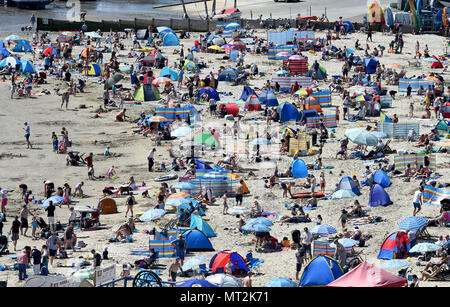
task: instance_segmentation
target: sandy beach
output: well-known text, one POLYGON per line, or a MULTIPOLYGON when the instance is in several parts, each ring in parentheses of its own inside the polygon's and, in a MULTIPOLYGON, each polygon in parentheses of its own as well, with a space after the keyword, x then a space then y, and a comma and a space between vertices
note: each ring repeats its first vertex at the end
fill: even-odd
MULTIPOLYGON (((44 181, 51 180, 57 188, 67 182, 72 188, 83 180, 85 198, 73 198, 73 205, 88 205, 95 208, 105 186, 120 186, 133 175, 139 185, 143 181, 152 186, 151 196, 161 185, 153 180, 162 174, 147 171, 147 154, 156 144, 149 138, 132 132, 137 129, 135 123, 114 121, 119 109, 114 108, 97 116, 96 109, 102 104, 103 84, 95 77, 89 77, 85 92, 71 96, 68 109, 60 109, 61 97, 55 95, 55 88, 65 88, 64 84, 51 76, 44 85, 34 86, 32 92, 50 91, 51 95, 34 95, 30 98, 10 98, 10 81, 0 82, 0 132, 0 188, 15 191, 8 193, 7 220, 3 229, 4 234, 9 231, 14 215, 18 214, 23 203, 19 189, 19 184, 26 183, 37 200, 44 197, 44 181), (51 133, 60 133, 62 126, 68 130, 73 150, 87 154, 94 153, 95 176, 104 176, 112 165, 117 171, 117 178, 88 180, 86 166, 66 166, 66 155, 52 152, 51 133), (30 124, 33 149, 27 150, 23 132, 24 122, 30 124), (107 145, 115 156, 105 157, 103 153, 107 145)), ((252 234, 244 235, 237 230, 239 220, 233 215, 222 215, 222 200, 217 200, 217 206, 208 207, 205 218, 218 235, 210 239, 215 251, 189 254, 186 258, 203 255, 209 259, 217 252, 228 249, 234 250, 244 256, 252 249, 254 257, 265 260, 260 266, 260 274, 253 275, 253 286, 262 286, 274 277, 295 278, 295 250, 266 253, 255 252, 252 234)), ((360 226, 361 231, 372 235, 367 247, 356 248, 363 260, 376 265, 383 263, 377 257, 381 245, 388 234, 398 230, 397 222, 413 213, 412 198, 421 181, 404 182, 401 178, 391 178, 392 185, 386 189, 393 202, 391 206, 374 208, 363 206, 368 215, 383 217, 383 222, 360 226)), ((143 257, 129 254, 132 248, 147 248, 149 236, 138 232, 133 235, 134 243, 107 243, 114 236, 113 229, 125 221, 126 196, 115 198, 119 213, 110 215, 101 215, 100 222, 113 228, 94 231, 76 231, 79 240, 88 245, 80 251, 69 252, 70 258, 55 261, 69 265, 80 261, 94 249, 101 251, 108 245, 110 259, 101 265, 131 263, 143 257)), ((290 215, 284 204, 299 203, 296 199, 282 198, 282 189, 278 185, 271 190, 264 188, 262 177, 272 175, 274 168, 274 162, 251 163, 243 156, 239 163, 245 171, 236 173, 245 180, 250 192, 244 199, 244 206, 252 206, 255 200, 259 201, 265 211, 283 215, 290 215)), ((344 121, 340 118, 334 139, 325 143, 322 156, 323 164, 334 168, 309 171, 318 178, 323 170, 326 180, 326 194, 330 194, 342 177, 354 174, 362 181, 365 166, 362 160, 336 160, 335 156, 345 132, 348 128, 366 127, 369 123, 344 121)), ((383 65, 398 64, 407 67, 407 76, 431 73, 430 63, 422 62, 422 68, 408 67, 408 62, 413 60, 416 40, 420 42, 421 50, 427 44, 433 55, 443 55, 445 39, 441 36, 404 34, 405 47, 402 54, 385 54, 378 59, 383 65)), ((392 107, 384 110, 389 117, 396 113, 400 122, 415 121, 420 122, 420 133, 429 133, 436 123, 436 119, 422 120, 408 118, 409 104, 414 103, 416 116, 421 117, 425 112, 422 96, 413 95, 412 99, 407 99, 404 93, 398 93, 392 107)), ((317 210, 309 211, 310 217, 322 216, 324 224, 328 224, 342 231, 338 218, 342 208, 352 206, 352 199, 319 200, 317 210)), ((244 64, 256 63, 265 77, 255 77, 249 80, 250 87, 261 88, 281 65, 281 61, 268 61, 267 56, 247 53, 244 64)), ((196 57, 208 65, 200 74, 202 78, 211 72, 217 72, 220 66, 229 67, 235 64, 222 60, 221 54, 195 53, 196 57)), ((245 112, 241 104, 241 138, 249 127, 259 127, 262 132, 267 128, 265 119, 260 112, 245 112)), ((274 224, 270 233, 280 241, 284 237, 291 239, 291 232, 296 229, 312 228, 316 223, 282 224, 270 217, 274 224)), ((314 54, 307 53, 309 66, 317 59, 326 69, 329 76, 340 75, 343 62, 337 60, 321 61, 321 51, 314 54)), ((220 129, 225 124, 230 125, 234 122, 213 117, 207 112, 209 106, 204 103, 195 107, 202 110, 202 127, 220 129)), ((255 4, 251 1, 238 1, 245 18, 251 9, 254 18, 264 11, 267 16, 267 5, 274 5, 273 1, 266 0, 255 4)), ((141 106, 127 108, 127 115, 134 120, 143 111, 148 115, 165 101, 167 95, 161 95, 162 102, 146 102, 141 106)), ((360 14, 361 10, 356 7, 352 10, 351 1, 335 1, 325 4, 328 8, 338 3, 341 11, 328 10, 328 18, 335 19, 345 10, 350 16, 360 14)), ((448 154, 437 153, 437 172, 442 175, 438 181, 444 183, 450 178, 450 160, 448 154)), ((365 33, 352 33, 332 42, 334 46, 353 48, 357 38, 365 46, 365 33)), ((234 86, 226 82, 219 82, 218 92, 232 93, 223 100, 238 100, 244 86, 234 86)), ((144 198, 138 192, 134 212, 146 211, 156 206, 156 197, 144 198)), ((368 43, 372 50, 379 45, 388 46, 394 37, 385 33, 373 33, 373 42, 368 43)), ((171 160, 167 151, 167 141, 156 147, 155 162, 169 164, 171 160)), ((16 271, 1 271, 0 280, 8 280, 8 286, 21 286, 16 271)), ((390 148, 408 151, 418 150, 414 143, 392 139, 390 148)), ((418 216, 433 218, 439 214, 439 206, 424 205, 418 216)), ((29 237, 20 237, 17 247, 19 252, 25 245, 42 247, 44 240, 34 241, 29 237)), ((181 47, 161 47, 163 55, 168 57, 170 67, 180 56, 172 52, 181 47)), ((128 38, 118 60, 125 63, 134 63, 135 59, 125 58, 133 43, 128 38)), ((323 109, 325 115, 334 114, 334 106, 342 106, 342 99, 333 92, 332 107, 323 109)), ((56 209, 56 219, 66 223, 69 215, 67 205, 56 209)), ((449 235, 448 228, 433 227, 428 230, 436 241, 440 235, 449 235)), ((221 157, 221 152, 205 151, 204 160, 216 163, 221 157)), ((160 275, 163 280, 168 280, 167 268, 174 258, 160 258, 159 263, 167 266, 160 275)), ((293 12, 304 12, 310 1, 290 4, 293 12)), ((49 267, 51 273, 70 275, 74 268, 49 267)), ((190 39, 181 40, 185 50, 192 47, 199 34, 193 32, 190 39)), ((421 281, 421 287, 450 286, 449 282, 421 281)), ((361 204, 368 204, 370 188, 364 187, 358 199, 361 204)), ((284 171, 291 163, 293 157, 281 156, 278 167, 284 171)), ((30 203, 29 208, 37 216, 47 217, 39 204, 30 203)), ((135 224, 138 230, 149 230, 158 225, 154 222, 135 224)), ((14 261, 10 256, 0 256, 0 265, 13 265, 14 261)), ((411 274, 420 274, 422 269, 413 258, 411 274)), ((277 94, 279 102, 294 102, 290 95, 277 94)), ((202 3, 187 6, 191 13, 203 10, 202 3)), ((285 17, 286 10, 273 9, 273 18, 285 17)), ((162 225, 173 218, 175 214, 166 214, 157 224, 162 225)), ((280 145, 279 135, 269 150, 278 150, 280 145)), ((257 29, 255 35, 267 39, 266 31, 257 29)), ((307 163, 313 163, 317 156, 301 157, 307 163)), ((130 75, 120 82, 130 89, 130 75)), ((316 88, 326 88, 330 82, 315 83, 316 88)), ((75 46, 72 54, 78 55, 84 46, 75 46)), ((280 123, 272 123, 268 130, 274 130, 280 123)), ((324 5, 327 1, 315 1, 316 6, 324 5)), ((23 38, 31 40, 31 35, 20 33, 23 38)), ((398 86, 387 86, 388 90, 398 90, 398 86)), ((349 143, 349 153, 357 145, 349 143)), ((394 155, 388 155, 389 163, 393 163, 394 155)), ((287 124, 303 131, 305 127, 287 124)), ((315 37, 325 37, 325 33, 319 32, 315 37)), ((441 75, 448 81, 448 71, 441 75)), ((23 54, 24 58, 31 59, 31 54, 23 54)), ((397 269, 386 269, 396 275, 397 269)), ((105 53, 105 61, 109 59, 110 53, 105 53)), ((245 140, 240 139, 238 145, 245 144, 245 140)), ((228 138, 221 136, 221 140, 226 143, 228 138)), ((362 50, 355 53, 363 57, 362 50)), ((8 249, 13 253, 11 242, 8 249)), ((154 69, 157 76, 161 70, 154 69)), ((177 181, 168 181, 169 186, 177 181)), ((182 281, 188 277, 178 277, 182 281)))

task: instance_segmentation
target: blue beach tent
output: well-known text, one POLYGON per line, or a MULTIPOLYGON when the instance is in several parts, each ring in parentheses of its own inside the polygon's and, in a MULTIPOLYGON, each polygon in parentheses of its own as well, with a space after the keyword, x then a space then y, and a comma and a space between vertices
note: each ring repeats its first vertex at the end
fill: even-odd
POLYGON ((186 251, 190 252, 193 251, 214 251, 214 249, 210 241, 206 235, 201 231, 197 229, 193 229, 185 232, 183 235, 186 241, 186 251))
POLYGON ((161 71, 160 76, 165 76, 170 78, 171 80, 176 81, 177 81, 179 77, 178 73, 174 70, 167 67, 164 67, 161 71))
POLYGON ((217 236, 216 235, 211 226, 199 216, 194 214, 192 214, 191 217, 190 229, 197 229, 203 232, 208 238, 213 237, 217 236))
POLYGON ((179 40, 175 33, 171 32, 165 34, 163 38, 163 46, 179 46, 179 40))
POLYGON ((356 195, 360 195, 361 194, 359 189, 356 183, 351 177, 348 176, 341 179, 338 186, 338 190, 349 190, 356 194, 356 195))
POLYGON ((284 122, 293 120, 297 120, 297 119, 299 112, 293 105, 287 102, 284 102, 277 107, 277 114, 278 112, 280 118, 280 122, 284 122))
POLYGON ((244 86, 244 88, 240 98, 240 100, 246 101, 248 97, 252 95, 256 95, 257 96, 256 92, 250 87, 248 86, 244 86))
POLYGON ((291 163, 292 171, 291 169, 294 178, 305 178, 308 176, 308 172, 306 164, 302 159, 296 159, 291 163))
POLYGON ((377 184, 375 184, 371 187, 370 194, 368 205, 371 207, 383 206, 387 206, 392 204, 392 202, 388 194, 381 185, 377 184))
POLYGON ((391 182, 387 173, 382 170, 378 170, 374 173, 373 177, 373 181, 378 184, 379 184, 384 188, 389 187, 391 184, 391 182))
POLYGON ((342 276, 344 273, 338 262, 335 259, 328 256, 321 256, 323 255, 315 257, 306 265, 302 274, 300 278, 299 287, 312 286, 325 286, 342 276))
POLYGON ((365 58, 364 61, 364 63, 366 67, 366 74, 374 74, 378 65, 378 61, 372 58, 365 58))
POLYGON ((29 42, 25 40, 20 40, 13 49, 13 52, 32 52, 32 48, 29 42))
POLYGON ((263 91, 259 97, 258 97, 260 102, 266 104, 267 107, 274 106, 278 106, 279 104, 277 99, 275 95, 272 91, 264 90, 266 91, 263 91))

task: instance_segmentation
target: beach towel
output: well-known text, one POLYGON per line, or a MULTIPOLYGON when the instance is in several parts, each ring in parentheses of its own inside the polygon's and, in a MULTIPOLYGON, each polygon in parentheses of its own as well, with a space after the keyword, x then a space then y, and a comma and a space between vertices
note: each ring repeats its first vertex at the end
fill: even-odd
POLYGON ((417 92, 422 85, 423 89, 427 91, 428 87, 434 84, 434 82, 430 80, 418 79, 401 79, 399 80, 398 91, 401 92, 407 92, 408 85, 411 85, 411 88, 412 92, 417 92))
MULTIPOLYGON (((417 167, 424 166, 424 160, 425 154, 411 153, 413 154, 408 154, 398 155, 394 157, 394 160, 395 170, 402 171, 406 170, 408 163, 412 167, 410 168, 415 169, 417 163, 417 167)), ((429 169, 433 171, 436 171, 436 154, 430 154, 428 155, 427 155, 430 161, 429 169)))
POLYGON ((381 132, 386 134, 388 138, 399 139, 407 139, 409 130, 413 128, 416 133, 416 136, 420 135, 420 127, 419 123, 401 123, 383 122, 379 122, 377 128, 378 132, 381 132))
MULTIPOLYGON (((327 115, 323 117, 323 122, 325 127, 328 128, 332 128, 337 127, 336 115, 327 115)), ((320 117, 309 117, 307 118, 306 127, 309 128, 320 128, 320 117)))
POLYGON ((423 201, 425 204, 434 205, 440 205, 441 200, 446 199, 450 199, 450 191, 446 191, 441 189, 426 185, 424 187, 423 197, 423 201))

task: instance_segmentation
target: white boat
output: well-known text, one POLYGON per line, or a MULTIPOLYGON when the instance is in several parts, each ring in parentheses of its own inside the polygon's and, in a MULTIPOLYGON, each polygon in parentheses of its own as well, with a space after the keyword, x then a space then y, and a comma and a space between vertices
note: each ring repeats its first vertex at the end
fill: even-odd
POLYGON ((239 19, 242 13, 236 8, 233 8, 229 9, 224 9, 212 17, 213 20, 226 20, 239 19))

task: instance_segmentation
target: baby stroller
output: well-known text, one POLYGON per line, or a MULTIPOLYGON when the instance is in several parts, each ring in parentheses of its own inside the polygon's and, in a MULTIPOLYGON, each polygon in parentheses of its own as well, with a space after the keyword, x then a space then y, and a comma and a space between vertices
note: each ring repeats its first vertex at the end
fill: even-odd
POLYGON ((85 154, 81 154, 80 156, 79 152, 69 151, 66 158, 66 165, 75 166, 79 166, 80 164, 84 164, 84 161, 82 157, 85 154))
POLYGON ((0 235, 0 256, 9 254, 9 252, 7 248, 8 246, 8 240, 6 236, 2 235, 1 237, 0 235))
POLYGON ((47 224, 42 217, 39 217, 36 222, 37 222, 38 227, 40 228, 39 237, 44 239, 48 239, 50 237, 51 233, 50 228, 47 224))
POLYGON ((94 210, 96 211, 88 212, 82 212, 81 223, 81 228, 85 229, 93 227, 100 226, 100 222, 99 218, 100 214, 98 209, 94 210))

